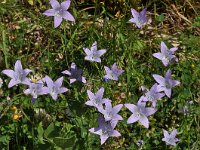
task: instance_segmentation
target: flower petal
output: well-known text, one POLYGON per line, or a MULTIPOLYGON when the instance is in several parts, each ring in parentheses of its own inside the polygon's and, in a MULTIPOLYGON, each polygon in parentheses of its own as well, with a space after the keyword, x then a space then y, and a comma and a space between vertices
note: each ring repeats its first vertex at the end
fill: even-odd
POLYGON ((11 78, 14 78, 14 71, 9 69, 5 69, 7 70, 4 70, 1 72, 11 78))
POLYGON ((71 15, 72 14, 67 11, 65 11, 64 10, 63 15, 62 17, 67 20, 74 22, 75 21, 74 17, 71 15))
POLYGON ((62 17, 56 16, 54 16, 54 28, 56 28, 60 25, 62 21, 62 17))
POLYGON ((48 9, 50 10, 46 10, 43 14, 47 16, 55 16, 55 12, 57 12, 53 9, 48 9))
POLYGON ((69 0, 67 0, 63 2, 62 1, 61 6, 63 10, 67 10, 69 8, 71 1, 69 0))

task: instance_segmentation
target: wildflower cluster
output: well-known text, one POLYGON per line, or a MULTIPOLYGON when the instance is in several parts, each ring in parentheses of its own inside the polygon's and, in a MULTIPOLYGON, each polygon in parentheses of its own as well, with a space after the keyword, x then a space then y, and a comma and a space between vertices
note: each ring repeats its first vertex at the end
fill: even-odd
MULTIPOLYGON (((131 113, 130 117, 127 120, 127 124, 132 124, 138 122, 147 129, 151 126, 148 117, 158 112, 157 102, 166 96, 167 98, 171 98, 173 94, 172 89, 180 84, 180 81, 172 79, 172 72, 169 68, 163 76, 156 74, 151 75, 155 81, 152 86, 153 87, 147 88, 142 86, 143 95, 139 99, 136 104, 128 103, 122 104, 118 104, 114 105, 112 100, 109 98, 104 98, 105 89, 103 86, 98 89, 96 93, 91 91, 95 89, 87 89, 87 93, 88 99, 84 104, 94 108, 98 113, 98 120, 97 118, 98 127, 93 127, 89 129, 90 132, 99 135, 101 140, 101 144, 104 144, 109 137, 116 137, 121 136, 121 133, 115 129, 119 121, 124 120, 122 116, 118 114, 124 105, 131 113)), ((8 84, 8 88, 19 85, 23 84, 27 88, 23 91, 25 95, 31 95, 33 104, 39 96, 48 94, 55 102, 57 100, 59 95, 63 93, 66 93, 69 89, 63 86, 64 76, 62 76, 54 80, 48 75, 40 79, 33 81, 27 76, 34 71, 27 69, 23 69, 22 65, 20 60, 17 60, 14 66, 14 70, 8 69, 3 70, 2 73, 6 75, 11 78, 10 82, 8 84)), ((57 0, 50 0, 50 3, 53 9, 46 10, 43 14, 47 16, 54 16, 54 27, 57 28, 61 23, 63 19, 65 19, 74 22, 75 20, 71 13, 68 11, 71 1, 67 0, 60 4, 57 0)), ((175 54, 177 48, 174 47, 169 49, 163 41, 162 41, 160 45, 160 52, 154 53, 153 56, 161 61, 165 67, 169 66, 174 62, 179 62, 175 54)), ((97 41, 95 41, 90 48, 83 47, 83 52, 85 52, 84 60, 93 63, 99 63, 101 66, 102 58, 106 53, 108 49, 102 49, 98 50, 97 45, 97 41)), ((115 61, 110 67, 104 65, 105 75, 99 78, 106 80, 104 81, 109 82, 114 82, 114 85, 121 78, 119 78, 125 71, 119 68, 115 61)), ((63 74, 69 76, 69 83, 72 84, 76 82, 86 84, 87 82, 85 77, 83 77, 83 71, 77 68, 76 62, 72 62, 70 68, 61 72, 63 74)), ((138 28, 142 28, 148 21, 148 18, 146 16, 146 8, 139 12, 132 8, 131 11, 133 18, 130 19, 129 22, 135 23, 138 28)), ((175 146, 180 139, 176 138, 177 130, 175 129, 170 133, 164 129, 163 130, 164 137, 162 140, 168 145, 175 146)), ((0 81, 0 87, 2 82, 0 81)))

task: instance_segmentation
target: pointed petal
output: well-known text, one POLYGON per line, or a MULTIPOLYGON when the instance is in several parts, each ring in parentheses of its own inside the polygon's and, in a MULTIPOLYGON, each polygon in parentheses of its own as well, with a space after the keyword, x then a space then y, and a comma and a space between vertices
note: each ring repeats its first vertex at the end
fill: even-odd
POLYGON ((92 44, 91 51, 97 51, 97 42, 96 41, 92 44))
POLYGON ((43 14, 47 16, 54 16, 56 11, 53 9, 48 9, 50 10, 46 10, 43 14))
POLYGON ((50 0, 50 3, 53 9, 54 8, 55 9, 60 7, 60 5, 58 1, 56 0, 50 0))
POLYGON ((54 28, 56 28, 60 25, 62 21, 62 17, 54 16, 54 28))
POLYGON ((180 84, 180 81, 174 80, 172 82, 172 86, 174 87, 180 84))
POLYGON ((136 18, 131 18, 129 21, 129 22, 136 23, 136 18))
POLYGON ((101 145, 105 143, 105 142, 108 138, 108 136, 106 135, 101 135, 100 139, 101 137, 101 145))
POLYGON ((8 85, 8 88, 10 88, 14 86, 15 85, 19 84, 19 82, 17 82, 13 79, 11 79, 8 85))
POLYGON ((115 137, 121 136, 121 134, 116 130, 114 130, 110 136, 115 137))
POLYGON ((139 14, 135 9, 131 8, 131 12, 133 16, 133 17, 137 18, 139 15, 139 14))
POLYGON ((6 70, 8 69, 4 70, 1 72, 11 78, 14 78, 14 71, 12 70, 6 70))
POLYGON ((52 95, 51 95, 53 99, 53 100, 57 100, 58 96, 58 94, 54 94, 52 95))
POLYGON ((24 92, 24 94, 28 95, 28 94, 32 93, 30 91, 30 89, 26 89, 24 92))
POLYGON ((167 89, 167 87, 164 91, 166 95, 166 96, 170 98, 171 96, 171 89, 167 89))
POLYGON ((75 20, 71 13, 67 12, 69 11, 65 11, 64 10, 63 15, 62 17, 67 20, 74 22, 75 20))
POLYGON ((165 137, 169 137, 168 131, 167 131, 163 129, 164 138, 165 137))
POLYGON ((61 87, 58 93, 59 94, 64 93, 68 91, 68 89, 64 87, 61 87))
POLYGON ((106 74, 110 74, 111 70, 106 66, 104 66, 104 68, 106 72, 106 74))
POLYGON ((173 53, 172 54, 174 54, 174 52, 178 50, 178 48, 174 47, 169 50, 173 53))
POLYGON ((161 48, 160 46, 161 49, 161 53, 166 53, 167 50, 168 52, 168 48, 164 42, 162 40, 161 44, 161 48))
POLYGON ((138 109, 136 105, 132 104, 124 104, 126 108, 127 108, 133 113, 137 112, 137 108, 138 109))
POLYGON ((172 70, 168 69, 165 75, 166 80, 167 79, 171 79, 171 71, 172 70))
POLYGON ((95 96, 95 97, 99 97, 97 98, 101 99, 103 98, 104 91, 104 88, 102 86, 97 92, 95 96))
POLYGON ((63 79, 65 78, 61 77, 57 79, 54 84, 55 84, 56 87, 61 87, 63 82, 63 79))
POLYGON ((177 133, 177 129, 174 129, 171 133, 171 135, 170 133, 171 138, 175 138, 175 137, 177 133))
POLYGON ((90 55, 91 53, 91 51, 87 48, 83 48, 83 49, 86 54, 86 55, 90 55))
POLYGON ((139 120, 139 116, 138 118, 135 114, 133 114, 128 118, 127 123, 128 124, 130 124, 135 122, 139 120))
POLYGON ((63 10, 67 10, 69 8, 71 1, 69 0, 67 0, 63 2, 62 1, 61 6, 63 10))
POLYGON ((149 128, 149 123, 148 119, 145 115, 141 115, 140 120, 139 118, 139 122, 147 128, 149 128))
POLYGON ((87 92, 89 99, 93 101, 94 99, 95 101, 96 97, 90 90, 87 90, 87 92))
POLYGON ((45 81, 46 81, 48 87, 53 87, 54 86, 54 82, 53 81, 50 77, 46 75, 45 77, 45 81))
POLYGON ((67 70, 66 70, 61 73, 66 74, 70 76, 71 76, 71 72, 67 70))
POLYGON ((162 60, 163 56, 163 54, 161 53, 154 53, 153 56, 158 59, 161 60, 162 60))
POLYGON ((153 77, 156 81, 157 82, 162 85, 165 83, 165 78, 162 77, 162 76, 155 74, 153 74, 153 77))
POLYGON ((23 68, 22 67, 21 61, 19 60, 17 60, 15 64, 14 70, 17 71, 22 72, 23 68))
POLYGON ((74 83, 76 80, 77 82, 77 80, 73 78, 74 79, 70 79, 70 84, 74 83))
POLYGON ((144 8, 140 13, 141 16, 144 17, 145 17, 146 13, 146 8, 144 8))
POLYGON ((99 57, 106 53, 106 50, 104 49, 97 51, 97 53, 99 57))
POLYGON ((148 116, 149 116, 155 113, 157 110, 156 108, 146 108, 145 115, 148 116))
POLYGON ((112 112, 113 110, 113 113, 117 114, 121 109, 123 106, 123 104, 119 104, 115 106, 114 105, 112 112))
POLYGON ((86 83, 86 81, 85 77, 82 77, 81 81, 84 83, 86 83))
POLYGON ((26 76, 31 72, 33 71, 29 69, 24 69, 25 75, 26 76))
POLYGON ((94 106, 92 101, 90 100, 89 100, 85 102, 85 104, 90 106, 94 106))

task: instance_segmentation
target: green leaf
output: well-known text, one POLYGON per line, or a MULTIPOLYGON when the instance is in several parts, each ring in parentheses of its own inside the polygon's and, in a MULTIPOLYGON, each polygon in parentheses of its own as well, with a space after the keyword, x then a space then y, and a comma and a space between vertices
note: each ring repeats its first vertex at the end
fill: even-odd
POLYGON ((50 138, 52 135, 53 131, 55 131, 55 126, 53 122, 47 127, 47 128, 44 132, 44 137, 46 138, 50 138))
POLYGON ((73 146, 75 142, 75 136, 70 137, 72 138, 68 138, 56 137, 54 138, 53 141, 56 145, 56 146, 60 147, 64 149, 65 148, 69 148, 73 146))
POLYGON ((45 144, 43 140, 44 140, 43 137, 44 130, 42 126, 42 122, 40 122, 38 128, 37 127, 38 136, 37 136, 40 143, 45 144))

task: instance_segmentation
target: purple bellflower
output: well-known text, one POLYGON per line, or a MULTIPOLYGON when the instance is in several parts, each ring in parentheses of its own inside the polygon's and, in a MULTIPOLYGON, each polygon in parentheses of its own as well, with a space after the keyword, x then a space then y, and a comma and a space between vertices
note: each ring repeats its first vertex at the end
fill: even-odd
POLYGON ((106 53, 106 49, 97 50, 97 42, 95 41, 92 45, 91 50, 90 50, 87 48, 83 48, 83 49, 87 56, 86 55, 85 60, 87 60, 93 62, 99 62, 100 63, 101 62, 101 58, 100 57, 104 54, 106 53))
POLYGON ((48 88, 44 86, 43 82, 44 81, 40 80, 36 82, 30 82, 29 84, 29 88, 24 91, 24 92, 27 96, 29 93, 32 97, 32 102, 34 103, 37 98, 39 95, 43 95, 48 94, 48 88))
POLYGON ((61 73, 66 74, 70 76, 70 84, 74 83, 76 81, 80 81, 84 83, 86 83, 86 81, 85 77, 82 76, 82 72, 83 73, 81 69, 77 69, 76 64, 74 63, 71 64, 71 68, 68 72, 68 70, 66 70, 61 73))
POLYGON ((153 56, 158 59, 161 60, 165 67, 169 65, 171 62, 175 60, 175 61, 179 61, 178 60, 175 55, 173 55, 177 49, 177 48, 174 47, 170 49, 168 49, 164 42, 161 42, 161 52, 157 53, 154 53, 153 56))
POLYGON ((95 108, 99 109, 103 107, 102 104, 107 103, 112 101, 106 98, 103 98, 104 90, 104 89, 102 86, 97 92, 96 94, 93 93, 89 90, 87 90, 87 92, 89 99, 85 104, 87 105, 97 107, 95 108))
POLYGON ((159 85, 158 86, 158 90, 160 91, 164 91, 164 92, 170 99, 171 95, 171 89, 176 86, 180 84, 180 82, 176 80, 172 80, 171 74, 171 70, 169 68, 165 75, 165 77, 159 76, 161 75, 154 74, 153 77, 159 85))
POLYGON ((169 145, 176 146, 176 142, 180 141, 178 140, 180 139, 176 138, 177 131, 175 128, 169 135, 168 131, 167 131, 163 129, 164 139, 163 137, 162 141, 165 141, 167 145, 169 145))
POLYGON ((146 92, 144 97, 143 100, 143 101, 148 102, 146 101, 152 102, 153 107, 156 107, 157 100, 160 99, 166 95, 163 93, 159 93, 160 91, 158 89, 158 85, 156 82, 151 88, 149 91, 147 88, 147 92, 146 92))
POLYGON ((106 79, 114 80, 117 81, 118 80, 118 76, 122 74, 124 71, 125 70, 122 70, 118 69, 116 63, 114 63, 111 68, 111 69, 106 66, 104 66, 105 72, 106 70, 106 75, 103 77, 106 79))
POLYGON ((137 12, 135 9, 131 8, 131 10, 132 16, 135 18, 131 18, 129 21, 129 22, 135 23, 138 28, 140 28, 145 24, 146 24, 148 20, 146 16, 146 8, 144 8, 141 12, 137 12))
POLYGON ((101 141, 101 145, 110 137, 117 137, 122 135, 116 130, 114 130, 115 126, 116 125, 111 124, 110 122, 106 122, 104 118, 102 117, 98 117, 98 123, 99 127, 95 128, 93 128, 89 129, 89 131, 95 134, 96 134, 100 135, 101 141))
POLYGON ((155 113, 158 110, 155 108, 147 107, 147 108, 145 107, 146 103, 141 102, 141 100, 139 100, 137 104, 138 105, 130 104, 125 104, 125 108, 126 106, 133 114, 128 118, 127 123, 130 124, 135 122, 138 121, 144 126, 147 128, 149 128, 149 122, 147 117, 155 113))
POLYGON ((112 106, 111 102, 107 102, 109 103, 105 103, 105 110, 103 107, 99 109, 99 113, 100 112, 104 115, 105 121, 109 121, 113 124, 116 125, 118 121, 119 120, 123 120, 123 118, 118 114, 117 114, 121 109, 123 106, 123 104, 119 104, 113 107, 112 106))
POLYGON ((58 78, 54 83, 50 77, 46 75, 45 77, 46 85, 47 83, 48 92, 54 100, 57 100, 58 94, 60 94, 68 91, 68 89, 64 87, 61 87, 63 82, 63 77, 58 78))
POLYGON ((75 20, 73 16, 67 11, 70 5, 71 1, 69 0, 67 0, 61 3, 61 4, 56 0, 50 0, 50 3, 53 9, 46 10, 43 14, 47 16, 54 16, 54 27, 57 28, 61 23, 63 19, 63 18, 67 20, 72 21, 74 22, 75 20))
POLYGON ((27 84, 27 86, 30 82, 30 81, 26 76, 32 71, 29 69, 24 69, 23 70, 22 65, 20 60, 17 60, 14 67, 14 70, 7 69, 2 71, 2 73, 6 75, 11 78, 11 79, 8 85, 8 88, 10 88, 15 85, 20 84, 27 84))

